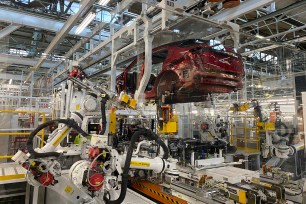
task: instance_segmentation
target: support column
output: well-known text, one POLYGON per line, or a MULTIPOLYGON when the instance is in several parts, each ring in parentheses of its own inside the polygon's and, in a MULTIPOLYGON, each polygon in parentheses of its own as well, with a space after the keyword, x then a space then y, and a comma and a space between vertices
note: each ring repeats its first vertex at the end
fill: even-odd
POLYGON ((260 155, 261 154, 256 154, 256 170, 255 168, 256 171, 261 169, 260 155))
POLYGON ((32 204, 40 204, 38 200, 38 199, 39 195, 38 197, 39 191, 39 187, 35 186, 33 187, 33 191, 32 204))
POLYGON ((34 82, 34 71, 31 72, 31 76, 30 91, 30 109, 32 109, 32 100, 33 96, 34 82))
MULTIPOLYGON (((302 92, 302 96, 303 112, 303 117, 304 131, 304 135, 306 135, 305 133, 306 127, 306 92, 302 92)), ((304 139, 304 145, 306 148, 306 139, 304 139)), ((306 152, 304 148, 304 153, 306 157, 306 152)))
MULTIPOLYGON (((161 21, 162 30, 166 30, 167 28, 168 15, 168 11, 166 9, 162 9, 161 13, 162 17, 162 23, 161 21)), ((167 6, 167 0, 163 0, 162 5, 163 8, 166 8, 167 6)))
POLYGON ((61 86, 61 95, 60 110, 60 116, 59 116, 61 119, 64 118, 65 114, 64 115, 65 111, 65 95, 66 97, 65 88, 65 83, 62 83, 61 86))
MULTIPOLYGON (((112 45, 111 51, 112 49, 111 62, 111 85, 110 87, 112 92, 116 92, 116 65, 117 57, 116 50, 117 52, 116 43, 115 39, 112 39, 112 43, 111 47, 112 45)), ((111 36, 115 35, 114 34, 114 25, 112 24, 111 23, 110 28, 111 36)))
POLYGON ((248 161, 249 157, 250 156, 246 155, 244 157, 245 161, 246 159, 245 164, 245 169, 247 169, 248 171, 249 167, 248 164, 250 163, 248 161))
POLYGON ((17 108, 21 107, 21 102, 22 90, 23 82, 22 78, 23 80, 24 71, 22 71, 20 85, 20 90, 18 94, 18 96, 20 96, 19 100, 18 98, 18 103, 17 108))
POLYGON ((239 30, 240 32, 240 26, 237 24, 230 22, 225 23, 233 29, 230 32, 230 34, 234 42, 234 48, 238 49, 239 47, 240 39, 240 35, 239 30))
POLYGON ((73 91, 72 92, 73 86, 72 81, 68 80, 68 88, 66 94, 66 101, 65 106, 66 110, 65 108, 65 113, 64 118, 69 118, 70 116, 70 105, 72 93, 73 91))
POLYGON ((27 182, 26 187, 25 202, 25 204, 30 204, 30 199, 31 195, 30 197, 31 191, 31 187, 27 182))
POLYGON ((144 71, 143 76, 140 82, 139 88, 136 90, 134 98, 138 101, 143 101, 143 97, 145 89, 149 81, 152 70, 152 49, 153 35, 151 35, 152 25, 152 21, 149 17, 148 18, 144 12, 142 15, 142 18, 145 24, 144 36, 145 48, 145 60, 144 67, 145 67, 144 71))

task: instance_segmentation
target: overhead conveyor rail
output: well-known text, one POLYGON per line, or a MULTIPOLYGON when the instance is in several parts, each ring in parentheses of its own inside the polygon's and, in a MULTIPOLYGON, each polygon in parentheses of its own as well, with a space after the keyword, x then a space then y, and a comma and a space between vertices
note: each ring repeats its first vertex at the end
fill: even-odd
MULTIPOLYGON (((145 1, 141 1, 143 5, 147 4, 147 9, 143 11, 143 15, 136 18, 130 25, 122 27, 120 30, 116 31, 111 29, 111 37, 100 43, 94 47, 88 52, 82 56, 79 57, 77 61, 83 68, 87 68, 103 60, 108 59, 111 73, 111 83, 112 91, 114 91, 115 83, 115 74, 120 63, 133 59, 138 54, 144 51, 144 37, 148 35, 153 35, 154 38, 150 49, 170 42, 188 38, 204 38, 207 36, 215 35, 219 33, 236 32, 237 28, 239 31, 239 26, 233 27, 233 23, 225 22, 220 22, 216 19, 212 20, 199 16, 190 14, 185 12, 179 12, 177 8, 173 8, 169 6, 163 1, 157 4, 149 4, 145 1), (143 18, 144 15, 149 16, 152 24, 150 29, 145 29, 145 24, 143 18), (166 37, 170 35, 177 36, 176 30, 185 31, 177 38, 170 39, 166 37)), ((69 65, 66 68, 53 76, 56 78, 63 76, 69 69, 69 65)), ((102 74, 110 70, 109 69, 105 69, 98 74, 102 74)), ((237 43, 240 39, 234 39, 237 43)), ((179 6, 183 8, 183 4, 179 6)), ((111 24, 110 28, 114 28, 111 24)))

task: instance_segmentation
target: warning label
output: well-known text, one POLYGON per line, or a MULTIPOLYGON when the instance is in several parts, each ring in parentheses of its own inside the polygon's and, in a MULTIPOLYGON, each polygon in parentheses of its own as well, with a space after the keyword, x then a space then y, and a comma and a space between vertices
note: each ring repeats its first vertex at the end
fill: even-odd
POLYGON ((145 162, 131 161, 130 166, 146 167, 150 167, 150 163, 149 162, 145 162))

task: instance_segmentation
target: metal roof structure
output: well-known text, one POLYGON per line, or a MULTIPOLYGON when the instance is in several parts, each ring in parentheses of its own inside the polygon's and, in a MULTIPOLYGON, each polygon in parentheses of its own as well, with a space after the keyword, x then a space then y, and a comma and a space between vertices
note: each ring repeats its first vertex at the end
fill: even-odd
POLYGON ((187 1, 180 0, 176 1, 172 5, 165 0, 160 1, 152 0, 110 0, 107 5, 100 6, 95 0, 62 0, 58 1, 42 0, 1 0, 0 8, 0 84, 5 84, 12 78, 14 84, 30 83, 34 86, 36 80, 43 79, 48 82, 45 90, 50 91, 54 85, 58 84, 65 79, 67 72, 71 66, 71 60, 77 61, 93 79, 101 79, 109 77, 105 73, 110 71, 114 65, 110 64, 114 58, 114 51, 118 54, 116 61, 116 71, 120 72, 124 67, 136 54, 144 50, 144 43, 143 38, 145 26, 140 14, 145 13, 152 21, 151 35, 154 35, 153 47, 183 38, 199 38, 227 43, 238 39, 237 48, 244 58, 251 63, 261 63, 295 57, 306 50, 306 45, 306 0, 241 0, 240 5, 233 8, 222 8, 222 4, 207 0, 197 1, 193 0, 187 1), (89 12, 96 12, 96 17, 80 34, 76 34, 75 29, 82 22, 89 12))

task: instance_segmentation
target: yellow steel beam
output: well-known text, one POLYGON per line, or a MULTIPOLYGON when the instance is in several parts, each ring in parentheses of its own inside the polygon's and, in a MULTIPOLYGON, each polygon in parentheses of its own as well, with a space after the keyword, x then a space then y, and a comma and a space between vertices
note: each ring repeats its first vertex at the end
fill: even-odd
POLYGON ((9 155, 5 156, 0 156, 0 159, 8 159, 13 157, 13 155, 9 155))
POLYGON ((25 111, 21 110, 0 110, 0 113, 34 113, 41 114, 45 112, 37 111, 32 111, 28 110, 30 111, 24 110, 25 111))
POLYGON ((18 174, 14 175, 10 175, 0 176, 0 181, 10 180, 19 179, 25 178, 25 174, 18 174))
MULTIPOLYGON (((43 128, 41 131, 42 132, 41 135, 41 146, 40 144, 41 148, 44 146, 45 130, 43 128)), ((41 113, 42 117, 42 123, 43 125, 46 121, 45 113, 43 113, 45 112, 41 113)))
POLYGON ((12 135, 17 136, 21 135, 28 136, 30 135, 30 132, 0 132, 0 136, 8 136, 12 135))
MULTIPOLYGON (((30 132, 0 132, 0 136, 19 136, 19 135, 23 136, 24 134, 24 136, 28 136, 32 133, 30 132)), ((39 134, 43 134, 42 130, 41 132, 37 133, 39 134)))
MULTIPOLYGON (((0 110, 0 113, 31 113, 38 114, 42 115, 42 123, 45 123, 46 121, 46 119, 45 112, 39 111, 21 110, 0 110)), ((4 136, 15 135, 15 136, 20 135, 30 135, 30 133, 25 133, 27 134, 21 133, 10 133, 2 132, 4 133, 0 133, 0 136, 4 136)), ((40 132, 41 134, 41 142, 40 146, 43 147, 44 145, 45 131, 44 129, 40 132)))

